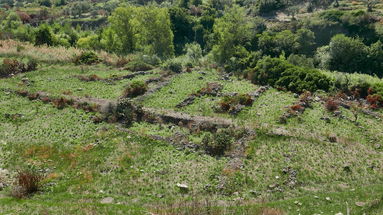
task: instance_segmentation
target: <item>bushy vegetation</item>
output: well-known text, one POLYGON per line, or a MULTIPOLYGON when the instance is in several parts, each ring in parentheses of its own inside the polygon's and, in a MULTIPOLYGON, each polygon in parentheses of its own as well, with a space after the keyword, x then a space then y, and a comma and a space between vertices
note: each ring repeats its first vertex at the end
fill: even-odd
POLYGON ((146 83, 142 81, 135 81, 125 88, 125 89, 122 96, 124 98, 131 98, 136 97, 140 95, 142 95, 147 91, 148 87, 146 83))
POLYGON ((5 58, 0 66, 0 77, 6 77, 16 75, 20 73, 23 73, 32 71, 36 70, 36 69, 38 65, 36 61, 32 59, 25 63, 16 59, 6 58, 5 58))
POLYGON ((289 63, 283 58, 277 58, 265 57, 259 61, 254 69, 249 69, 247 75, 250 80, 255 83, 265 85, 269 85, 274 87, 281 88, 294 92, 301 93, 305 91, 309 91, 313 92, 319 90, 328 91, 333 84, 331 79, 324 74, 319 71, 315 69, 307 68, 303 67, 295 66, 289 63))
POLYGON ((92 64, 98 63, 100 60, 96 53, 89 51, 81 53, 79 56, 75 56, 73 60, 74 63, 78 65, 85 64, 89 65, 92 64))

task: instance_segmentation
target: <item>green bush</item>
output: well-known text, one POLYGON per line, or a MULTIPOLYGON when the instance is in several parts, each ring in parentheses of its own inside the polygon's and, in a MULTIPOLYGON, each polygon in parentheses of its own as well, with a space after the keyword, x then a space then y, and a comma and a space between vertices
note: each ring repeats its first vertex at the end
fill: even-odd
POLYGON ((172 59, 170 60, 166 61, 163 67, 166 69, 175 73, 181 73, 183 69, 183 65, 181 60, 177 59, 172 59))
POLYGON ((74 57, 73 62, 78 65, 86 64, 89 65, 94 64, 100 62, 100 60, 97 55, 96 53, 89 51, 85 52, 84 52, 79 55, 74 57))
POLYGON ((267 56, 258 61, 258 62, 255 68, 247 70, 247 76, 251 79, 253 83, 264 85, 269 85, 274 86, 281 76, 281 74, 289 68, 290 68, 294 67, 285 60, 281 58, 273 58, 267 56))
POLYGON ((227 150, 229 150, 234 140, 233 136, 231 135, 229 131, 225 130, 218 130, 217 133, 205 135, 202 141, 202 143, 206 153, 212 156, 223 156, 227 150))
POLYGON ((318 70, 300 67, 289 64, 285 59, 279 58, 264 57, 263 59, 259 61, 254 69, 250 69, 247 75, 254 83, 264 85, 269 85, 275 87, 282 88, 294 92, 300 93, 306 91, 312 91, 321 90, 328 91, 333 84, 332 80, 318 70))
POLYGON ((146 83, 142 81, 135 81, 132 83, 124 90, 122 98, 131 98, 136 97, 140 95, 142 95, 147 91, 148 87, 146 83))
POLYGON ((125 67, 126 70, 133 71, 146 71, 154 69, 155 68, 151 65, 141 60, 136 60, 129 62, 125 67))
POLYGON ((284 88, 289 91, 301 93, 307 91, 314 92, 317 90, 322 90, 327 91, 330 89, 332 81, 328 77, 317 70, 313 69, 309 69, 298 67, 293 67, 288 69, 282 73, 280 79, 274 84, 278 87, 284 88))

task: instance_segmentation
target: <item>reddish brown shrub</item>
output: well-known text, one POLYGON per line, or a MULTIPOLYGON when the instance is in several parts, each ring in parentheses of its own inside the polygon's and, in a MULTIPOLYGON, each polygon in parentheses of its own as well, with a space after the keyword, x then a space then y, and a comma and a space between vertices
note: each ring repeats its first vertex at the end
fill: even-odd
POLYGON ((290 106, 290 108, 291 110, 300 112, 304 110, 305 109, 302 105, 298 104, 297 104, 290 106))
POLYGON ((40 96, 40 100, 44 103, 49 103, 51 101, 49 97, 45 96, 41 97, 40 96))
POLYGON ((338 110, 339 106, 338 102, 335 100, 331 98, 327 100, 325 104, 326 111, 327 110, 331 112, 335 112, 334 111, 338 110))
POLYGON ((31 195, 39 190, 42 177, 36 173, 31 171, 21 171, 17 174, 16 178, 15 187, 12 192, 12 196, 16 198, 23 198, 27 197, 31 195))
POLYGON ((37 67, 37 63, 35 60, 31 60, 26 64, 15 59, 13 59, 7 58, 3 60, 3 64, 1 65, 0 66, 0 77, 6 77, 18 74, 18 73, 22 73, 32 71, 36 69, 37 67))
POLYGON ((32 100, 36 100, 39 96, 39 94, 37 93, 29 93, 27 97, 28 97, 28 99, 32 101, 32 100))
POLYGON ((56 108, 61 109, 65 108, 68 104, 69 103, 67 99, 62 97, 61 98, 55 99, 52 100, 52 103, 56 108))
POLYGON ((372 109, 376 109, 382 107, 383 107, 383 100, 382 96, 375 94, 376 95, 371 95, 367 96, 367 101, 370 105, 371 110, 372 109))
POLYGON ((87 82, 94 81, 98 81, 103 80, 102 78, 94 74, 87 76, 76 76, 80 79, 79 80, 87 82))
POLYGON ((118 58, 115 64, 115 66, 119 68, 123 67, 131 61, 130 59, 123 57, 119 57, 121 58, 118 58))
POLYGON ((18 90, 17 93, 18 94, 21 96, 26 97, 28 95, 28 91, 24 90, 18 90))

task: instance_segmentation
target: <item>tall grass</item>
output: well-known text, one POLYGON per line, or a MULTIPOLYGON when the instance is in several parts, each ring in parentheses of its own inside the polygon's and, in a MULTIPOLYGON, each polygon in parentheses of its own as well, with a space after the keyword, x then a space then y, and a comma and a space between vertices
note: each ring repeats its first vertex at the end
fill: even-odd
MULTIPOLYGON (((64 47, 49 47, 44 45, 40 46, 35 46, 29 43, 12 40, 0 40, 0 57, 24 57, 34 59, 40 62, 49 64, 64 63, 71 63, 74 56, 79 55, 84 51, 78 48, 70 47, 68 48, 64 47)), ((117 56, 113 54, 110 54, 104 51, 99 51, 101 52, 97 52, 98 55, 105 64, 111 65, 115 65, 118 60, 117 56)))

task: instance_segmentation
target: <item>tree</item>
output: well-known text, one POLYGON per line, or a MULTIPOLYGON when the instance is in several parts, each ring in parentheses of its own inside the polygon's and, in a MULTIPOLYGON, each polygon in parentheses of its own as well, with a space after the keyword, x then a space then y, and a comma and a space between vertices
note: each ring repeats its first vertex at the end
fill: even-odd
POLYGON ((158 8, 152 6, 148 7, 141 7, 136 9, 139 11, 138 22, 138 39, 139 47, 143 49, 145 53, 153 55, 157 55, 162 58, 168 58, 174 56, 173 34, 171 30, 171 26, 168 11, 166 8, 158 8))
POLYGON ((235 53, 239 52, 243 52, 244 46, 245 44, 250 42, 252 35, 252 24, 251 20, 247 17, 244 9, 236 5, 231 8, 227 10, 223 17, 217 19, 214 24, 213 31, 215 41, 216 41, 212 51, 215 58, 218 63, 223 64, 227 62, 235 53))
POLYGON ((328 48, 323 49, 319 49, 320 53, 320 57, 321 64, 326 66, 327 69, 334 70, 351 73, 356 72, 364 72, 368 66, 366 63, 366 56, 368 55, 368 51, 367 46, 362 43, 360 39, 356 39, 345 36, 346 35, 339 34, 332 38, 328 48))
POLYGON ((41 0, 40 3, 41 6, 50 7, 52 6, 52 4, 50 0, 41 0))
POLYGON ((48 25, 44 24, 43 24, 39 26, 39 27, 35 33, 35 45, 41 45, 45 44, 49 46, 52 46, 54 43, 54 36, 52 32, 50 27, 48 25))
POLYGON ((314 50, 315 40, 315 33, 308 29, 302 28, 303 29, 299 29, 296 33, 296 41, 298 44, 298 51, 296 51, 300 54, 308 55, 312 55, 312 54, 314 50))
POLYGON ((259 50, 260 48, 265 55, 269 55, 273 57, 277 57, 283 53, 284 53, 288 56, 293 53, 297 53, 300 47, 299 41, 297 37, 294 33, 289 30, 283 30, 285 31, 277 32, 278 33, 270 32, 263 32, 259 37, 258 44, 259 50))
POLYGON ((103 40, 103 44, 114 44, 114 46, 119 45, 114 49, 119 53, 124 54, 131 53, 135 51, 142 51, 147 54, 156 55, 162 58, 167 58, 173 56, 174 52, 173 39, 173 34, 171 30, 171 26, 168 11, 166 8, 159 8, 150 6, 148 7, 138 7, 131 6, 127 7, 118 7, 109 18, 110 28, 104 36, 103 40))
POLYGON ((173 41, 175 48, 176 55, 177 54, 181 54, 185 45, 186 44, 192 42, 194 37, 193 26, 193 22, 190 16, 185 9, 177 7, 174 7, 169 9, 169 13, 171 24, 171 29, 173 33, 174 37, 173 41))
POLYGON ((370 46, 368 52, 369 52, 368 57, 368 64, 370 69, 369 69, 368 73, 371 74, 375 74, 380 77, 383 77, 383 46, 382 42, 378 41, 370 46))
POLYGON ((121 46, 117 51, 124 54, 133 52, 135 49, 135 42, 136 38, 137 30, 134 25, 135 13, 135 8, 133 7, 118 7, 112 14, 109 18, 109 21, 111 25, 110 31, 112 31, 115 35, 116 33, 116 39, 118 39, 121 46))

